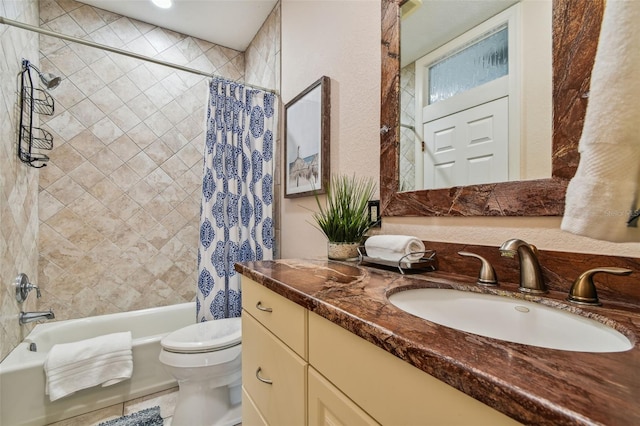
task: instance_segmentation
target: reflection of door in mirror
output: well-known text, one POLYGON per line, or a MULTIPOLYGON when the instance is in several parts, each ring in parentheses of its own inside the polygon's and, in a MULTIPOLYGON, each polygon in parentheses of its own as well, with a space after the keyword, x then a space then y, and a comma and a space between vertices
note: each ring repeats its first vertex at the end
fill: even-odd
POLYGON ((405 3, 401 25, 401 75, 399 171, 400 190, 431 189, 465 185, 544 178, 551 176, 551 25, 551 1, 527 0, 506 0, 474 2, 455 0, 405 3), (408 5, 413 6, 409 14, 405 12, 408 5))

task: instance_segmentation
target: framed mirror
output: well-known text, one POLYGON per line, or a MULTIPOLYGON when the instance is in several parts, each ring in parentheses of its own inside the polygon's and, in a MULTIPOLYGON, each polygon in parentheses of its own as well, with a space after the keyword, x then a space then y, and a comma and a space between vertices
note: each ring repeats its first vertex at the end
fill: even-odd
POLYGON ((381 173, 380 184, 382 216, 560 216, 564 209, 564 196, 568 182, 575 172, 579 158, 577 150, 587 104, 590 75, 595 54, 604 5, 603 0, 585 2, 580 0, 554 0, 552 17, 553 105, 551 152, 551 178, 460 186, 430 190, 400 191, 399 165, 400 129, 399 97, 400 93, 400 8, 405 0, 382 0, 381 131, 381 173))
POLYGON ((401 6, 400 59, 400 146, 399 175, 401 191, 445 188, 464 185, 547 178, 551 177, 552 44, 551 39, 552 1, 487 0, 479 1, 433 1, 421 2, 409 0, 401 6))

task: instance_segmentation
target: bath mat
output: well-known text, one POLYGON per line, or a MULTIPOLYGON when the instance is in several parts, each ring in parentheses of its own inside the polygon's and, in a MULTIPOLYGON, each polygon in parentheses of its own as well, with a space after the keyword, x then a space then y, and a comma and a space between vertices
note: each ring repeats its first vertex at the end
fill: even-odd
POLYGON ((149 408, 124 416, 101 423, 97 426, 163 426, 163 420, 160 413, 160 407, 156 406, 149 408))

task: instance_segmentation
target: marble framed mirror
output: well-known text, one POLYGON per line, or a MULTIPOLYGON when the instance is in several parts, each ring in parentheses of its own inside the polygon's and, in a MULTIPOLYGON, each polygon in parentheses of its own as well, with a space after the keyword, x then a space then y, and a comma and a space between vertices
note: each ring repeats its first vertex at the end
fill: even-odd
POLYGON ((560 216, 564 210, 564 198, 568 182, 575 172, 579 158, 577 148, 583 124, 588 98, 588 90, 604 7, 604 0, 585 1, 581 0, 553 0, 552 37, 553 118, 552 147, 552 177, 543 179, 463 186, 431 190, 399 192, 399 143, 400 127, 399 114, 400 76, 400 6, 405 0, 382 0, 381 35, 382 56, 381 67, 381 135, 380 191, 382 216, 560 216))

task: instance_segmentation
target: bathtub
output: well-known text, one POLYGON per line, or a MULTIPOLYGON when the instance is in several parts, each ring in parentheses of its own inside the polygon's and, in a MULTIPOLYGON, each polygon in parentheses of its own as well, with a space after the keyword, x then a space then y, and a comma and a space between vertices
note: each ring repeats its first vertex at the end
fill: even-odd
POLYGON ((161 338, 170 332, 195 322, 195 303, 186 303, 169 306, 79 319, 38 324, 25 339, 0 364, 0 425, 10 426, 19 425, 42 425, 61 420, 177 386, 177 382, 166 372, 158 360, 161 338), (132 378, 111 386, 86 389, 53 402, 45 394, 45 377, 43 366, 48 351, 55 343, 67 343, 97 336, 122 331, 131 331, 133 339, 133 373, 132 378), (37 347, 35 352, 28 349, 33 343, 37 347))

